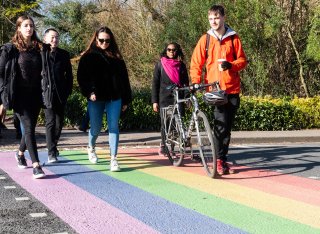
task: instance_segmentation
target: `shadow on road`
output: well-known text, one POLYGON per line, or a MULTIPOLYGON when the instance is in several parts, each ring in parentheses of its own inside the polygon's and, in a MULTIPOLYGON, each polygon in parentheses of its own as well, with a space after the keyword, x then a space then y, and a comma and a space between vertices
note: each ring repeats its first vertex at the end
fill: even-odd
MULTIPOLYGON (((279 172, 282 174, 292 174, 300 176, 316 175, 317 173, 319 176, 320 164, 320 147, 310 146, 254 146, 256 147, 244 148, 234 148, 230 149, 229 154, 230 152, 229 161, 236 165, 245 166, 238 169, 237 172, 240 173, 246 171, 251 171, 255 170, 264 171, 272 171, 279 172)), ((278 176, 273 174, 269 176, 278 176)))

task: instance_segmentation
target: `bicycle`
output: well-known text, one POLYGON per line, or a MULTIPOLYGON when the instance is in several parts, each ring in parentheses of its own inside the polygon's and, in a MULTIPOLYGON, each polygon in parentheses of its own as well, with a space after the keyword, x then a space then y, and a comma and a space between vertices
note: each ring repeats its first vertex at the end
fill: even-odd
POLYGON ((196 92, 204 89, 209 86, 214 86, 218 84, 218 82, 207 84, 197 84, 186 87, 178 88, 175 84, 166 88, 170 89, 173 93, 174 97, 174 104, 164 108, 161 108, 162 133, 161 135, 165 153, 174 166, 181 166, 185 155, 188 154, 193 158, 198 154, 201 160, 203 166, 208 176, 212 178, 216 177, 217 173, 216 168, 216 157, 212 132, 209 122, 204 112, 199 109, 199 104, 196 92), (187 126, 182 119, 181 112, 179 108, 180 103, 190 103, 192 112, 190 119, 186 121, 187 126), (189 97, 179 98, 179 92, 189 91, 190 95, 189 97), (199 151, 193 151, 196 147, 199 151))

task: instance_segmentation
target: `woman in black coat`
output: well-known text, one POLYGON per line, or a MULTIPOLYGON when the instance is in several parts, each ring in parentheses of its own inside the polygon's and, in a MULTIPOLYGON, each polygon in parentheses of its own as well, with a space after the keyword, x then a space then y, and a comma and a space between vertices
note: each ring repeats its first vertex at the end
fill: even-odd
POLYGON ((110 166, 110 171, 119 171, 120 169, 117 160, 117 154, 119 138, 119 120, 121 111, 125 111, 131 100, 131 89, 126 66, 116 43, 115 37, 109 28, 105 27, 101 27, 95 32, 87 49, 82 56, 79 63, 77 77, 80 89, 82 93, 88 100, 88 107, 90 122, 88 153, 88 158, 91 163, 97 163, 98 159, 95 150, 96 141, 102 127, 102 123, 103 113, 106 112, 109 135, 110 153, 111 157, 110 166))
POLYGON ((1 96, 4 106, 8 109, 13 109, 21 122, 24 130, 16 157, 19 168, 27 168, 27 164, 24 153, 27 148, 32 161, 33 173, 33 178, 43 178, 45 175, 40 165, 39 160, 35 135, 35 129, 38 117, 45 98, 45 93, 42 86, 46 80, 50 78, 49 70, 50 70, 47 59, 49 53, 50 47, 39 40, 36 34, 34 22, 32 18, 28 16, 20 16, 16 22, 16 31, 11 43, 5 44, 0 59, 0 84, 1 96))
MULTIPOLYGON (((183 61, 184 57, 181 47, 178 43, 172 42, 167 44, 164 49, 160 55, 160 61, 157 62, 155 66, 152 87, 152 98, 153 110, 158 113, 160 109, 174 104, 174 97, 171 91, 167 89, 167 87, 174 84, 180 87, 188 86, 189 82, 188 74, 186 66, 183 61)), ((161 144, 159 151, 159 154, 164 154, 164 148, 161 144)))

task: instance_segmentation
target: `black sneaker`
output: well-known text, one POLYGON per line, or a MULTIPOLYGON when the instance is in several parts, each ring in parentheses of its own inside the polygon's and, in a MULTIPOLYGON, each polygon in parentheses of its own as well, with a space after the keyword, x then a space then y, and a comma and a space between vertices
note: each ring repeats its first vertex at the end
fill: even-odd
POLYGON ((20 131, 19 133, 17 130, 16 135, 16 139, 21 139, 22 135, 20 131))
POLYGON ((48 163, 53 163, 58 162, 58 160, 56 154, 52 154, 51 156, 49 153, 48 158, 48 163))
POLYGON ((42 166, 38 166, 34 168, 33 169, 33 178, 37 179, 42 178, 46 176, 41 167, 42 166))
POLYGON ((15 157, 18 163, 18 167, 22 169, 28 168, 27 167, 27 165, 26 160, 24 156, 25 155, 18 155, 18 152, 16 152, 15 157))

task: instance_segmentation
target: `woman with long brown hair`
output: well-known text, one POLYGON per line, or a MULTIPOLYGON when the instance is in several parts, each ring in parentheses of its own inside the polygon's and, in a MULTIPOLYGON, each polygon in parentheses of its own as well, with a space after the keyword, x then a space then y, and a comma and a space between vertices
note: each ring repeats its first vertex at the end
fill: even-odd
POLYGON ((16 22, 16 31, 12 39, 12 42, 5 45, 0 58, 0 90, 2 90, 2 100, 6 108, 14 110, 21 122, 24 130, 19 149, 16 155, 19 168, 27 168, 27 164, 24 153, 27 148, 32 161, 34 178, 43 178, 45 174, 40 166, 35 135, 35 129, 38 117, 45 98, 43 97, 42 88, 44 81, 48 79, 50 75, 48 72, 49 68, 46 59, 49 48, 38 39, 35 29, 35 25, 33 19, 29 16, 25 15, 19 17, 16 22))
POLYGON ((79 63, 77 77, 81 92, 88 100, 88 108, 90 120, 90 124, 88 150, 88 157, 91 163, 97 163, 98 159, 95 150, 95 144, 102 127, 102 120, 104 111, 106 111, 109 136, 110 153, 111 157, 110 166, 110 171, 119 171, 120 169, 117 160, 117 154, 119 138, 119 120, 121 111, 125 111, 131 99, 131 89, 126 66, 118 47, 114 36, 111 30, 107 27, 101 27, 93 34, 88 47, 83 54, 79 63))

